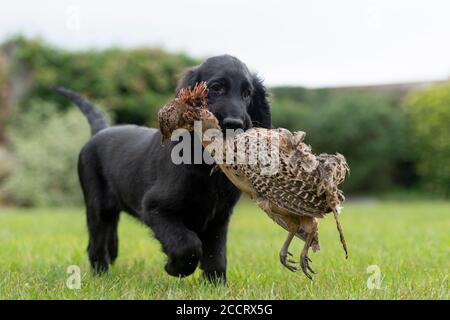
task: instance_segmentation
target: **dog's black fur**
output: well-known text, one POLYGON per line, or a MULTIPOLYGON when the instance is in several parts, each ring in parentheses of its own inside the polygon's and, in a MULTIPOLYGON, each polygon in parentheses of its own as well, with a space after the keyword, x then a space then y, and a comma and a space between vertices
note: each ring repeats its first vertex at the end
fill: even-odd
MULTIPOLYGON (((175 165, 171 160, 171 151, 176 142, 169 141, 162 145, 159 130, 129 125, 109 127, 103 115, 79 95, 60 87, 57 91, 70 99, 79 106, 91 125, 92 137, 82 149, 79 156, 78 172, 85 199, 89 237, 88 254, 93 270, 100 273, 107 271, 118 255, 118 240, 117 229, 120 211, 125 211, 136 217, 151 228, 168 257, 165 269, 170 275, 182 277, 192 274, 199 263, 205 277, 213 281, 226 279, 226 243, 228 224, 233 208, 240 196, 240 191, 221 173, 210 174, 212 167, 206 164, 189 164, 175 165)), ((253 125, 268 128, 271 120, 266 91, 260 79, 249 71, 241 61, 229 54, 208 59, 201 65, 188 70, 178 85, 178 89, 194 86, 197 82, 206 81, 209 89, 208 106, 219 120, 222 128, 240 128, 247 129, 253 125)))

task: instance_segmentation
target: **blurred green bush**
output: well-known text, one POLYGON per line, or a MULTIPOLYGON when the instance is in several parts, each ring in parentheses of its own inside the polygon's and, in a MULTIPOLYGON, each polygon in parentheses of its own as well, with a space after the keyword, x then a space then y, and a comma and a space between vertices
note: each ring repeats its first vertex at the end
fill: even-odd
POLYGON ((11 77, 15 77, 16 83, 23 83, 26 87, 19 101, 19 111, 25 111, 34 105, 29 102, 36 98, 48 101, 55 101, 59 109, 67 109, 71 104, 68 100, 58 96, 51 90, 55 86, 64 86, 80 92, 92 99, 99 101, 110 110, 113 117, 118 123, 133 123, 143 125, 156 125, 156 114, 159 109, 174 93, 178 78, 186 68, 198 62, 184 54, 170 54, 160 49, 147 48, 126 50, 115 49, 72 52, 54 48, 37 39, 26 39, 22 37, 14 37, 2 45, 2 50, 8 53, 11 66, 11 77))
MULTIPOLYGON (((158 110, 174 93, 178 78, 186 68, 195 65, 197 61, 183 54, 169 54, 160 49, 147 48, 127 50, 115 49, 72 52, 51 47, 39 39, 29 39, 19 36, 7 41, 0 46, 0 51, 7 59, 8 71, 0 67, 0 90, 2 87, 2 75, 7 74, 7 83, 13 87, 14 96, 14 115, 8 126, 6 143, 13 152, 16 164, 14 174, 5 182, 0 181, 0 198, 12 199, 18 205, 37 206, 82 205, 80 189, 76 172, 76 165, 79 152, 90 132, 85 119, 74 105, 66 99, 54 93, 52 88, 56 86, 64 86, 80 92, 91 100, 103 106, 115 123, 132 123, 153 126, 158 125, 156 115, 158 110)), ((1 166, 6 172, 2 176, 10 175, 12 168, 9 161, 7 167, 5 162, 1 166)), ((7 117, 3 115, 0 120, 0 137, 3 128, 2 124, 7 117)))
POLYGON ((412 175, 407 173, 402 175, 397 173, 401 170, 410 170, 400 167, 408 159, 407 148, 407 137, 405 133, 406 119, 403 111, 399 106, 399 97, 390 93, 372 93, 361 90, 315 90, 311 92, 286 88, 274 89, 273 102, 273 118, 274 126, 286 127, 291 130, 301 130, 307 133, 306 142, 311 145, 314 153, 331 153, 338 152, 345 155, 352 171, 344 186, 345 191, 353 193, 362 193, 388 190, 398 184, 406 185, 411 182, 401 177, 412 175))
POLYGON ((11 112, 10 95, 9 97, 10 92, 8 72, 8 65, 6 57, 0 52, 0 145, 4 143, 5 139, 5 127, 9 116, 11 112))
MULTIPOLYGON (((89 135, 89 128, 83 116, 70 102, 54 93, 52 87, 62 85, 78 91, 105 108, 115 123, 132 123, 157 127, 157 111, 174 93, 178 78, 185 69, 200 62, 183 54, 170 54, 158 49, 114 49, 71 52, 51 47, 39 40, 15 37, 0 46, 0 141, 2 145, 2 128, 14 105, 14 116, 9 122, 7 137, 3 141, 9 148, 9 152, 0 154, 1 159, 10 159, 0 163, 0 179, 11 176, 0 188, 0 198, 4 189, 16 204, 34 206, 81 205, 81 194, 76 173, 76 164, 79 151, 89 135), (11 150, 16 163, 11 164, 11 150)), ((311 144, 315 153, 328 152, 339 152, 345 155, 350 165, 351 175, 344 185, 344 191, 355 194, 382 193, 406 188, 413 189, 421 186, 434 193, 449 196, 450 180, 449 152, 450 83, 411 93, 404 104, 404 90, 397 88, 386 89, 354 88, 328 89, 308 89, 300 87, 271 87, 273 126, 306 131, 306 143, 311 144)))
POLYGON ((405 105, 405 110, 408 116, 413 155, 417 158, 417 167, 418 173, 425 188, 434 193, 438 193, 445 196, 450 196, 450 82, 434 86, 419 91, 413 92, 407 97, 405 105))
POLYGON ((8 128, 8 135, 10 139, 15 157, 15 171, 3 188, 16 204, 26 206, 55 206, 78 205, 82 204, 82 195, 77 176, 77 167, 78 153, 89 137, 90 130, 83 116, 76 108, 66 111, 58 111, 54 104, 42 101, 33 101, 28 111, 13 118, 8 128))

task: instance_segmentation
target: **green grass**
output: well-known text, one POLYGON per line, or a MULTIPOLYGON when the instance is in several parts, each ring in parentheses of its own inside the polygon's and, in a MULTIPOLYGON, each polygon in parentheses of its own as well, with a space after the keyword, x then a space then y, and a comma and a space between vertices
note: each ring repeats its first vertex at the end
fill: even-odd
MULTIPOLYGON (((110 274, 100 277, 90 275, 86 252, 87 234, 85 228, 85 217, 82 209, 10 209, 0 208, 0 298, 5 299, 359 299, 449 299, 449 288, 450 202, 414 202, 350 203, 345 207, 341 219, 350 252, 349 260, 345 260, 332 216, 322 220, 319 227, 321 251, 311 255, 314 269, 318 272, 313 283, 300 272, 292 273, 282 267, 278 260, 278 252, 287 234, 250 202, 244 199, 235 211, 230 228, 228 247, 228 284, 224 286, 215 286, 202 282, 198 270, 194 275, 184 279, 171 278, 163 270, 165 257, 160 251, 158 242, 152 238, 148 229, 124 214, 119 229, 120 244, 119 257, 110 274), (69 290, 65 284, 68 275, 65 271, 69 265, 79 265, 82 272, 81 290, 69 290), (382 275, 381 289, 369 290, 366 283, 369 276, 366 271, 369 265, 378 265, 382 275)), ((292 248, 292 252, 299 253, 302 245, 297 239, 292 248)))

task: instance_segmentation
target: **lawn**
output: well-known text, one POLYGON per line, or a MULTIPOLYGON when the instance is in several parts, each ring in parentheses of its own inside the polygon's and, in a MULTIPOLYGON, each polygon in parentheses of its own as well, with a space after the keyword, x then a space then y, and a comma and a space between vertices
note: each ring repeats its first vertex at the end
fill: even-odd
MULTIPOLYGON (((322 220, 319 227, 322 251, 311 255, 313 268, 318 272, 313 283, 300 272, 292 273, 282 267, 278 260, 278 252, 287 234, 251 203, 244 198, 235 211, 230 228, 228 247, 228 284, 224 286, 214 286, 201 281, 199 272, 185 279, 179 279, 168 276, 163 270, 165 257, 160 251, 158 242, 152 238, 148 229, 124 214, 119 229, 120 244, 119 257, 110 274, 100 277, 90 275, 86 252, 87 236, 83 209, 10 209, 0 208, 0 299, 7 299, 364 299, 449 299, 450 202, 378 202, 348 203, 344 209, 341 219, 350 252, 349 259, 345 260, 332 215, 322 220), (80 266, 82 277, 80 290, 66 288, 67 268, 70 264, 80 266), (369 289, 366 282, 371 275, 366 271, 369 265, 377 265, 381 273, 381 289, 369 289)), ((299 254, 302 244, 297 239, 291 251, 299 254)))

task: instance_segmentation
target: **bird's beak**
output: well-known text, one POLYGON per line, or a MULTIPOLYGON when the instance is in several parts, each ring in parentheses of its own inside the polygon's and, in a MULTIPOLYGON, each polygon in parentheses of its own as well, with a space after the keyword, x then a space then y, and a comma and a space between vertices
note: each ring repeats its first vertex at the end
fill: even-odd
POLYGON ((170 137, 172 132, 171 131, 168 126, 164 125, 160 125, 161 140, 160 141, 161 145, 163 145, 170 137))
POLYGON ((167 140, 169 140, 170 136, 169 132, 168 132, 165 130, 161 130, 161 138, 160 142, 162 146, 167 140))

